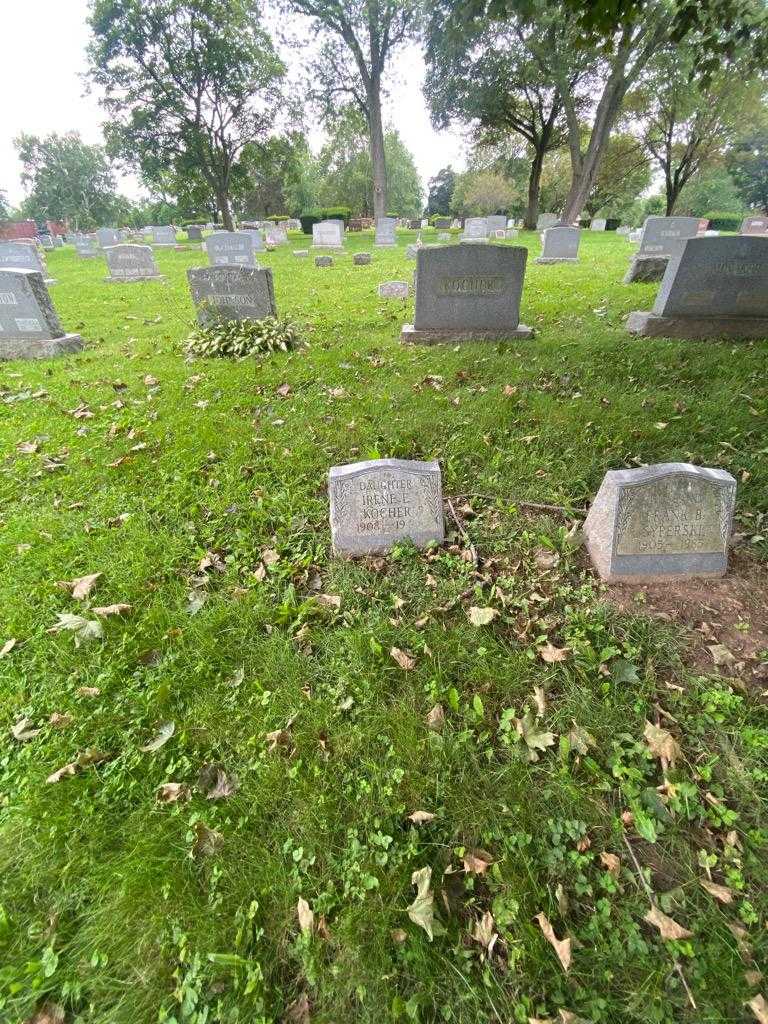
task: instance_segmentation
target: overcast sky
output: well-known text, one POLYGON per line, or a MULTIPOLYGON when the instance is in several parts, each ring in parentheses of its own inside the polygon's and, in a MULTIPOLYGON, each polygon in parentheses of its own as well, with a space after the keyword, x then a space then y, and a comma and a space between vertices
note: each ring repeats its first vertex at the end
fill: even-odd
MULTIPOLYGON (((85 69, 85 49, 88 39, 86 24, 87 0, 7 0, 4 4, 2 43, 0 50, 0 95, 3 99, 0 115, 0 190, 5 190, 11 203, 16 204, 25 196, 20 181, 21 170, 12 141, 21 132, 43 135, 53 132, 78 131, 87 143, 102 142, 100 126, 103 116, 95 96, 87 96, 80 77, 85 69)), ((386 103, 386 118, 395 125, 414 157, 424 185, 442 167, 450 163, 457 169, 464 166, 462 136, 457 133, 437 133, 432 130, 421 90, 424 68, 419 48, 413 46, 399 52, 394 63, 391 94, 386 103)), ((138 183, 131 177, 119 181, 119 190, 132 197, 139 194, 138 183)))

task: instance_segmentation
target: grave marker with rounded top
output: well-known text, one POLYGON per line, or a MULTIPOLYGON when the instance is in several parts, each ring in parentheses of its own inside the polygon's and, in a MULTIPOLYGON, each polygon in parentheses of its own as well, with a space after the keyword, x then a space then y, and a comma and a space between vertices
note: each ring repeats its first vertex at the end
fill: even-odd
POLYGON ((0 241, 0 268, 11 268, 29 270, 40 273, 46 285, 57 283, 49 277, 47 267, 43 257, 39 251, 36 243, 30 244, 20 241, 12 241, 8 242, 0 241))
POLYGON ((313 248, 318 249, 326 248, 335 249, 339 249, 343 247, 343 232, 344 226, 342 221, 336 220, 327 220, 316 223, 312 225, 313 242, 313 248))
POLYGON ((229 265, 214 267, 192 268, 186 272, 199 324, 206 326, 224 320, 258 320, 277 315, 271 269, 229 265))
POLYGON ((231 266, 236 265, 254 268, 258 266, 254 254, 253 234, 249 231, 217 232, 208 236, 204 243, 210 266, 231 266))
POLYGON ((94 258, 99 256, 95 240, 92 236, 86 235, 77 235, 74 240, 75 249, 79 258, 94 258))
POLYGON ((665 337, 689 339, 742 338, 768 338, 768 239, 745 236, 723 236, 715 238, 699 237, 686 240, 682 251, 669 262, 652 312, 632 312, 627 321, 627 329, 633 334, 649 337, 665 337))
POLYGON ((604 232, 606 229, 607 222, 605 218, 596 218, 591 220, 590 225, 590 230, 604 232))
POLYGON ((589 554, 602 579, 608 582, 652 582, 683 578, 718 577, 725 575, 736 490, 736 480, 723 470, 698 467, 684 463, 667 463, 636 469, 607 472, 585 522, 584 531, 589 554))
POLYGON ((461 244, 452 246, 423 248, 417 253, 415 323, 403 326, 401 341, 425 343, 532 338, 533 330, 519 322, 519 311, 528 250, 523 247, 501 246, 476 247, 461 244))
POLYGON ((46 358, 79 351, 83 348, 81 336, 64 332, 51 301, 41 274, 35 270, 2 268, 0 272, 0 360, 46 358))
POLYGON ((377 247, 392 247, 396 245, 396 231, 397 219, 389 217, 380 217, 376 219, 375 228, 374 245, 377 247))
POLYGON ((203 242, 202 228, 198 225, 189 225, 186 229, 188 241, 195 242, 203 242))
POLYGON ((164 226, 153 226, 151 230, 152 232, 152 245, 156 247, 175 247, 177 243, 175 226, 169 225, 164 226))
POLYGON ((121 244, 105 248, 104 252, 110 275, 105 280, 110 283, 120 283, 144 281, 161 281, 165 279, 160 275, 150 246, 121 243, 121 244))
POLYGON ((336 554, 361 555, 388 551, 394 544, 408 540, 421 547, 444 540, 441 477, 439 463, 392 459, 379 459, 330 468, 329 476, 330 515, 333 549, 336 554))
POLYGON ((542 234, 543 242, 542 254, 536 259, 537 263, 547 264, 562 262, 577 262, 581 231, 578 227, 556 226, 544 230, 542 234))

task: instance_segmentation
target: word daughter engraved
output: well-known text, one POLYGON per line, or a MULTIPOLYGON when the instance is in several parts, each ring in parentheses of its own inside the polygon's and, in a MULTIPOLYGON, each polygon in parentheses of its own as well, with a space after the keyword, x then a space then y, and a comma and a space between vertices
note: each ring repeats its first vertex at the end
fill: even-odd
POLYGON ((408 539, 420 547, 444 538, 441 479, 438 463, 391 459, 367 461, 331 468, 329 475, 332 537, 334 552, 345 554, 365 554, 386 551, 395 543, 408 539))
POLYGON ((687 577, 717 577, 726 574, 727 554, 735 500, 736 482, 726 471, 697 467, 683 463, 668 463, 632 470, 608 471, 585 523, 584 530, 591 559, 605 581, 651 581, 687 577))

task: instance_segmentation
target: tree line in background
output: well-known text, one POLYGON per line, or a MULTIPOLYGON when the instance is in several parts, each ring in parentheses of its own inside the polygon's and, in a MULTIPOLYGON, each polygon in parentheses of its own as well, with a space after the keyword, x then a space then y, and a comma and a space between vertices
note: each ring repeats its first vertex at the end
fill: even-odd
POLYGON ((19 211, 11 211, 0 191, 0 214, 69 221, 74 227, 205 219, 233 228, 234 217, 295 216, 314 207, 345 206, 355 214, 417 216, 424 210, 422 186, 412 157, 396 130, 383 122, 382 101, 391 56, 406 43, 422 42, 427 64, 425 95, 435 128, 462 127, 469 148, 465 173, 446 168, 430 181, 426 212, 466 216, 501 212, 522 217, 531 229, 541 209, 557 212, 565 222, 599 214, 637 223, 648 213, 740 213, 751 207, 768 211, 768 119, 764 73, 766 17, 762 0, 711 0, 693 6, 685 0, 601 0, 436 0, 425 6, 413 0, 273 0, 285 29, 280 40, 295 49, 304 80, 292 79, 262 18, 263 8, 256 0, 90 0, 89 75, 107 115, 104 147, 88 145, 74 132, 16 139, 27 196, 19 211), (117 193, 115 169, 137 172, 151 199, 135 204, 117 193), (317 155, 307 145, 305 127, 313 115, 326 130, 326 142, 317 155), (662 183, 662 193, 644 199, 653 181, 662 183))

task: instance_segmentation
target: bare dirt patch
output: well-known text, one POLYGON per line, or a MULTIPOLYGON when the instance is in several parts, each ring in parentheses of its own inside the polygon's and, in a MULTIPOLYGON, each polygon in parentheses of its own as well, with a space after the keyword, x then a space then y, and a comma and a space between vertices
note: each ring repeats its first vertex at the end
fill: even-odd
POLYGON ((743 549, 732 551, 729 572, 723 579, 670 581, 666 583, 631 584, 608 584, 605 599, 622 612, 645 615, 680 625, 688 632, 690 643, 684 657, 686 664, 696 672, 731 676, 750 686, 765 688, 768 684, 768 566, 757 561, 743 549))

